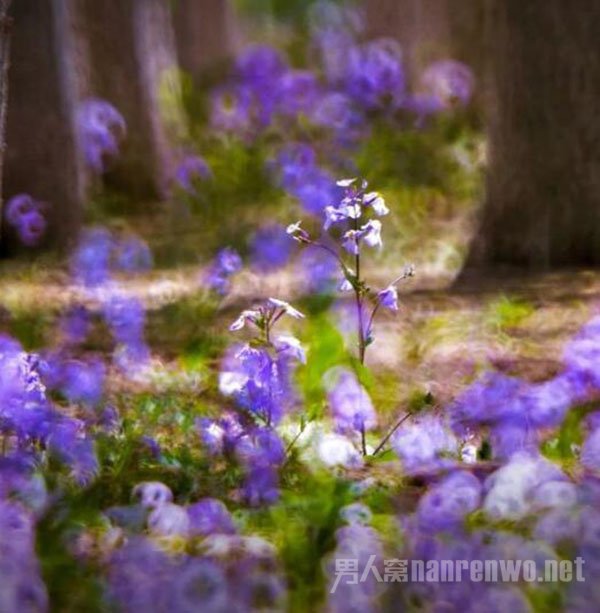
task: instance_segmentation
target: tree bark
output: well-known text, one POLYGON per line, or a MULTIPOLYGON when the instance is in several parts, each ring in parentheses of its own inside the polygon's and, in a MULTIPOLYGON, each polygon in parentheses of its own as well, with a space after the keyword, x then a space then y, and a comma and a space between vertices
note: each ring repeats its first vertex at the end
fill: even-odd
POLYGON ((79 0, 83 36, 87 47, 91 65, 90 90, 94 96, 106 99, 122 113, 128 125, 127 136, 118 159, 104 179, 109 186, 138 200, 164 199, 168 196, 169 182, 175 162, 175 146, 177 139, 185 133, 179 82, 177 76, 177 62, 170 4, 167 0, 79 0))
MULTIPOLYGON (((48 203, 46 245, 66 247, 76 238, 80 226, 82 213, 83 176, 80 158, 78 154, 72 89, 73 81, 69 79, 72 36, 65 22, 65 0, 19 0, 12 4, 10 14, 13 19, 11 53, 11 67, 8 80, 10 95, 8 100, 6 134, 7 148, 5 153, 3 190, 6 199, 18 193, 28 193, 36 199, 48 203)), ((17 250, 17 240, 3 223, 2 228, 2 252, 6 254, 17 250)))
POLYGON ((528 268, 599 264, 600 260, 600 123, 597 116, 600 97, 600 62, 598 35, 600 31, 600 4, 591 0, 570 4, 560 0, 487 0, 487 32, 489 68, 489 108, 488 112, 489 156, 486 199, 481 215, 479 232, 467 261, 466 271, 500 264, 528 268))
POLYGON ((424 67, 432 61, 449 58, 460 60, 470 65, 479 77, 482 39, 481 35, 482 13, 480 0, 391 0, 367 0, 366 11, 367 35, 371 37, 392 37, 397 39, 402 46, 409 79, 414 82, 424 67))
POLYGON ((200 82, 206 72, 234 55, 239 45, 239 38, 240 34, 237 29, 235 12, 232 0, 178 0, 175 5, 174 16, 179 64, 186 72, 190 74, 196 83, 200 82))
MULTIPOLYGON (((11 20, 8 13, 11 0, 1 0, 0 3, 0 221, 2 218, 2 178, 3 164, 6 147, 5 136, 5 130, 8 99, 8 73, 10 62, 10 50, 11 20)), ((0 242, 1 240, 1 231, 0 233, 0 242)))

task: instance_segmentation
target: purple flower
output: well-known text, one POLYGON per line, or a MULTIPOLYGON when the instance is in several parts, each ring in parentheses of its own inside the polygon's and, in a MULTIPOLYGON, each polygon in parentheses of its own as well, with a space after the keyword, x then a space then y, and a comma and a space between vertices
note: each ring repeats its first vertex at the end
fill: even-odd
POLYGON ((251 242, 251 258, 252 266, 257 270, 261 272, 269 272, 282 267, 289 261, 292 251, 292 243, 288 238, 286 232, 285 227, 279 224, 270 224, 263 227, 256 231, 251 242))
POLYGON ((136 298, 117 294, 113 294, 104 302, 102 312, 116 342, 126 345, 134 345, 140 342, 143 338, 145 322, 145 310, 141 302, 136 298))
POLYGON ((581 452, 581 464, 589 470, 593 471, 600 472, 600 428, 597 428, 589 434, 583 445, 581 452))
POLYGON ((307 293, 327 293, 334 290, 336 278, 339 273, 339 269, 337 261, 330 253, 318 247, 309 245, 301 252, 297 268, 298 270, 297 277, 304 276, 307 293))
POLYGON ((289 70, 280 77, 277 87, 277 106, 280 113, 286 116, 294 116, 301 113, 307 113, 313 108, 317 101, 320 93, 320 87, 317 78, 312 72, 305 70, 289 70))
POLYGON ((377 424, 377 417, 369 395, 364 388, 357 380, 355 374, 351 371, 340 367, 336 367, 325 374, 324 378, 328 384, 328 399, 337 430, 341 432, 360 432, 372 429, 377 424))
POLYGON ((132 236, 119 241, 115 246, 116 253, 115 258, 115 264, 117 269, 124 272, 135 273, 148 271, 152 266, 152 254, 146 242, 136 237, 132 236))
POLYGON ((177 185, 185 191, 191 194, 196 193, 196 186, 199 181, 203 181, 208 179, 213 175, 206 161, 202 157, 195 155, 186 155, 176 169, 174 178, 177 185))
POLYGON ((316 151, 309 145, 301 143, 291 143, 282 147, 275 159, 272 163, 280 174, 280 182, 285 189, 292 189, 301 185, 304 179, 316 166, 316 151))
POLYGON ((149 509, 153 509, 168 503, 172 502, 173 498, 172 492, 168 486, 160 482, 143 482, 136 485, 133 490, 132 496, 139 501, 142 507, 149 509))
POLYGON ((431 489, 423 496, 419 502, 417 510, 417 520, 423 530, 451 530, 462 526, 466 515, 476 510, 480 504, 482 492, 482 485, 476 477, 467 472, 458 471, 452 473, 431 489))
POLYGON ((342 93, 336 92, 325 94, 312 108, 311 119, 316 125, 326 128, 335 132, 338 136, 348 140, 356 138, 360 134, 364 124, 364 117, 351 98, 342 93))
POLYGON ((379 302, 383 307, 393 311, 398 311, 398 295, 396 287, 392 285, 378 293, 378 298, 379 302))
POLYGON ((83 305, 78 305, 70 308, 60 320, 58 326, 61 331, 61 334, 67 344, 72 345, 83 343, 87 338, 89 334, 91 325, 89 312, 83 305))
POLYGON ((208 536, 212 534, 235 534, 237 531, 231 515, 224 504, 219 500, 211 498, 205 498, 187 507, 187 511, 189 519, 189 531, 191 536, 208 536))
POLYGON ((14 227, 22 243, 29 247, 34 246, 38 243, 45 233, 47 224, 42 212, 43 204, 35 200, 27 194, 20 194, 13 197, 7 202, 5 216, 7 222, 14 227))
POLYGON ((243 487, 243 493, 245 499, 249 505, 254 507, 273 504, 279 499, 278 478, 277 471, 271 466, 260 464, 251 468, 246 475, 243 487))
POLYGON ((221 250, 216 256, 213 262, 205 275, 204 280, 208 288, 222 295, 226 295, 229 291, 231 286, 230 277, 242 268, 242 261, 240 255, 233 249, 228 247, 221 250))
POLYGON ((315 215, 321 215, 329 203, 336 200, 339 196, 339 191, 332 176, 327 172, 317 168, 313 168, 307 173, 299 184, 289 189, 290 194, 297 198, 305 210, 309 213, 315 215))
POLYGON ((442 109, 446 109, 456 105, 467 105, 473 93, 474 83, 473 74, 469 67, 460 62, 452 60, 440 60, 429 65, 422 74, 420 80, 420 85, 424 93, 434 97, 442 109))
POLYGON ((522 401, 523 383, 518 379, 509 377, 500 373, 487 373, 465 390, 449 407, 450 418, 453 430, 461 435, 471 428, 486 424, 493 424, 512 417, 520 417, 523 413, 522 401))
POLYGON ((70 402, 77 403, 81 403, 93 406, 97 405, 101 398, 103 393, 106 374, 106 369, 104 363, 98 359, 85 361, 75 360, 69 360, 63 363, 60 369, 61 390, 70 402))
POLYGON ((100 173, 105 172, 107 159, 113 158, 118 154, 119 144, 126 134, 126 124, 123 117, 114 106, 104 100, 96 99, 87 99, 80 104, 77 115, 78 132, 81 150, 88 164, 95 172, 100 173))
POLYGON ((250 45, 238 57, 236 63, 236 72, 238 77, 243 81, 256 87, 262 87, 273 83, 283 74, 286 68, 286 61, 277 49, 266 45, 250 45))
POLYGON ((88 286, 95 286, 104 283, 109 279, 110 273, 110 260, 113 243, 110 233, 106 230, 102 228, 94 228, 85 232, 80 241, 71 258, 71 270, 74 277, 80 282, 88 286))
POLYGON ((453 464, 452 458, 458 455, 458 442, 446 426, 440 417, 429 414, 419 417, 415 417, 404 422, 395 433, 392 438, 392 447, 401 460, 404 470, 409 474, 453 464))
POLYGON ((351 48, 348 53, 348 60, 346 80, 346 87, 349 94, 367 109, 393 108, 399 106, 405 97, 405 77, 400 49, 396 41, 389 39, 381 39, 351 48))
POLYGON ((248 133, 252 125, 252 106, 253 102, 251 93, 246 89, 241 87, 221 89, 213 93, 211 101, 211 126, 216 130, 243 136, 248 133))

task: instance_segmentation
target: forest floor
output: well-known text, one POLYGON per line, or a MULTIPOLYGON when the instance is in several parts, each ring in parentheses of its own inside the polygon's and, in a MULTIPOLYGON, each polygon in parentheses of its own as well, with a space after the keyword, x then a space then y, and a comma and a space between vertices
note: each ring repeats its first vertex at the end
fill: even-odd
MULTIPOLYGON (((399 313, 384 313, 375 326, 375 342, 369 350, 367 361, 376 377, 374 400, 387 413, 395 414, 414 394, 430 392, 442 406, 482 370, 492 368, 533 381, 544 380, 559 371, 563 344, 600 308, 600 272, 577 271, 528 275, 483 276, 456 287, 450 274, 420 274, 402 288, 399 313)), ((149 340, 159 363, 172 371, 181 367, 181 355, 188 347, 212 345, 209 351, 214 361, 227 345, 237 339, 227 329, 239 311, 268 296, 279 296, 292 301, 302 301, 295 291, 294 273, 288 269, 267 276, 244 272, 237 277, 232 293, 220 304, 207 307, 207 294, 201 287, 199 268, 190 268, 154 272, 127 282, 124 289, 143 300, 149 310, 149 340)), ((26 341, 25 345, 33 349, 48 342, 53 319, 67 305, 87 299, 82 289, 69 284, 67 276, 62 272, 33 271, 29 268, 20 273, 0 274, 0 324, 26 341)), ((373 270, 374 281, 384 283, 386 271, 373 270)))

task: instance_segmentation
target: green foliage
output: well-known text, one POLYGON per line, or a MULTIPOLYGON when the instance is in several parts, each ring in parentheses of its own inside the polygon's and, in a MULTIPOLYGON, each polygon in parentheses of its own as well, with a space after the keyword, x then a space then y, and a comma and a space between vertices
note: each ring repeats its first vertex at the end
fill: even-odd
POLYGON ((488 305, 485 319, 489 325, 500 330, 504 330, 517 327, 523 324, 533 313, 535 309, 531 304, 521 299, 515 299, 505 296, 503 296, 498 299, 493 301, 488 305))

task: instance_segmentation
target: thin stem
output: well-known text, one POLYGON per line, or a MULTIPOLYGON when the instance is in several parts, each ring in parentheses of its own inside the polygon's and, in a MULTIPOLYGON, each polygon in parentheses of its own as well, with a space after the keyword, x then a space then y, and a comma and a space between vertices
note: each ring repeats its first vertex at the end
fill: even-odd
POLYGON ((390 438, 399 427, 407 420, 412 416, 412 412, 408 412, 398 420, 392 428, 386 435, 374 451, 372 455, 373 456, 377 455, 383 448, 390 438))
MULTIPOLYGON (((361 293, 360 270, 360 248, 358 240, 356 238, 356 246, 357 252, 355 256, 356 284, 354 287, 356 306, 357 310, 358 332, 359 362, 364 366, 366 346, 365 343, 363 322, 362 303, 361 293)), ((358 234, 358 219, 354 219, 354 229, 358 234)))
POLYGON ((361 439, 362 455, 365 456, 367 455, 366 448, 366 436, 364 422, 361 425, 360 434, 361 432, 361 439))

